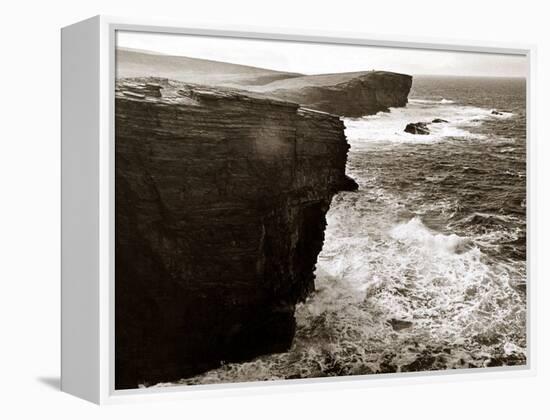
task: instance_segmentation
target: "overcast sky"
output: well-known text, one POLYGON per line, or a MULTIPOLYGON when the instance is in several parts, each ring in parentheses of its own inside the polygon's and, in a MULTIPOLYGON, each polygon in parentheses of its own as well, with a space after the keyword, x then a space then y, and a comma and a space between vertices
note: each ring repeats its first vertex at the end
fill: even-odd
POLYGON ((153 51, 160 53, 214 60, 284 71, 312 74, 369 70, 373 69, 399 72, 414 75, 430 74, 437 75, 489 76, 510 77, 527 77, 527 60, 525 56, 437 51, 397 48, 338 45, 213 37, 117 31, 117 46, 153 51))

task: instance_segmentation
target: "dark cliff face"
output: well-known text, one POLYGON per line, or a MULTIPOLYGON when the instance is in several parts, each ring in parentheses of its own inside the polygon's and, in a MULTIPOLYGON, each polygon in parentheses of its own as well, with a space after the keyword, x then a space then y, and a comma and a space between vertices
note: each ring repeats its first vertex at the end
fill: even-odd
POLYGON ((261 87, 251 88, 271 97, 298 103, 305 107, 347 117, 358 117, 375 114, 381 111, 389 111, 389 107, 404 107, 408 101, 408 96, 412 83, 412 77, 408 75, 379 71, 365 72, 321 75, 298 77, 277 81, 261 87))
POLYGON ((324 240, 325 216, 333 196, 339 190, 356 188, 356 184, 344 175, 348 148, 343 125, 337 116, 301 109, 297 104, 251 97, 237 92, 161 81, 161 86, 119 81, 116 94, 116 314, 116 389, 133 388, 139 384, 175 380, 218 366, 221 362, 246 360, 261 354, 284 351, 291 345, 295 329, 294 308, 314 287, 314 268, 324 240))

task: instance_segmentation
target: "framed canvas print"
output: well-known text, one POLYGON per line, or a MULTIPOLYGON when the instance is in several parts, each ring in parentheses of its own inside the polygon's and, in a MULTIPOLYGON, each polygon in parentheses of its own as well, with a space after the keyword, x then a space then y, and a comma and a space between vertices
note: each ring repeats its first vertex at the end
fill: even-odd
POLYGON ((62 29, 62 389, 95 402, 188 395, 198 391, 254 390, 265 384, 285 387, 330 386, 352 380, 357 384, 448 378, 450 373, 493 376, 530 373, 533 369, 530 328, 532 282, 528 278, 528 165, 530 66, 530 47, 425 43, 362 36, 194 27, 97 17, 62 29))

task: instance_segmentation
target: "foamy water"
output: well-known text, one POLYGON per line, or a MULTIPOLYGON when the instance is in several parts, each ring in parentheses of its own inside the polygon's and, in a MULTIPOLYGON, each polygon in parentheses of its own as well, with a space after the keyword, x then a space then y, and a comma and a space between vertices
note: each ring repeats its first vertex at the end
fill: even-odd
MULTIPOLYGON (((444 99, 436 101, 432 100, 412 99, 406 108, 398 108, 392 109, 391 113, 382 113, 358 119, 346 119, 347 138, 362 139, 372 141, 381 141, 422 143, 440 141, 450 138, 484 139, 487 135, 472 132, 467 128, 479 126, 485 121, 511 118, 513 114, 508 111, 499 116, 491 114, 492 110, 473 106, 456 106, 453 101, 444 99), (404 127, 411 122, 430 122, 435 118, 439 118, 449 121, 448 123, 434 123, 429 126, 430 134, 421 136, 408 133, 404 131, 404 127), (434 114, 434 108, 437 108, 437 114, 434 114)), ((358 149, 364 146, 364 142, 357 141, 355 145, 358 149)))
POLYGON ((423 97, 414 97, 407 107, 358 119, 346 119, 346 134, 351 145, 347 171, 359 184, 359 191, 336 194, 328 213, 324 247, 316 265, 316 292, 296 308, 297 332, 291 349, 286 353, 263 356, 247 363, 231 363, 179 383, 186 384, 247 381, 517 365, 526 363, 526 325, 525 128, 520 97, 516 107, 496 116, 491 113, 495 103, 513 104, 514 92, 506 97, 507 86, 496 85, 476 103, 464 103, 464 97, 471 98, 472 85, 462 81, 450 90, 446 79, 443 98, 426 89, 423 97), (433 121, 434 117, 446 119, 448 123, 430 125, 431 134, 426 137, 402 132, 408 122, 433 121))

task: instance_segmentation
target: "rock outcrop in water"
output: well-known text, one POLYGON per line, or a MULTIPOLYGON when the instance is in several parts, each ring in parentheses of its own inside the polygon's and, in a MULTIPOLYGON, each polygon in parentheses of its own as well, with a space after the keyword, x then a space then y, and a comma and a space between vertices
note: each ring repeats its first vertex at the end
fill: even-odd
POLYGON ((404 130, 406 132, 411 134, 420 135, 426 135, 430 134, 430 132, 428 126, 429 123, 423 122, 418 122, 416 123, 411 123, 407 124, 404 130))
POLYGON ((344 189, 356 189, 358 185, 344 174, 348 148, 342 121, 336 116, 304 109, 294 103, 272 100, 230 90, 178 83, 166 80, 121 80, 116 85, 116 303, 116 389, 132 388, 142 383, 176 380, 216 367, 223 362, 247 360, 261 354, 285 351, 291 344, 295 330, 294 305, 314 289, 314 265, 323 244, 326 214, 334 193, 344 189))
POLYGON ((422 122, 410 123, 406 125, 404 131, 411 134, 420 135, 429 135, 430 133, 429 124, 441 124, 450 122, 444 119, 439 118, 435 118, 430 122, 422 122))

